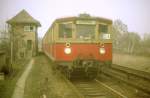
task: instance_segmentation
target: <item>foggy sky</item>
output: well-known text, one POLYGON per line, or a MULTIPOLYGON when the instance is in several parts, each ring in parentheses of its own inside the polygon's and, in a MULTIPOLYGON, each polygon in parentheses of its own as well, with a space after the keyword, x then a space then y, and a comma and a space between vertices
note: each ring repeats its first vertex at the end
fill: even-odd
POLYGON ((76 16, 81 13, 88 13, 93 16, 97 16, 104 17, 114 20, 119 19, 123 21, 128 27, 128 31, 133 32, 138 32, 141 36, 145 33, 150 33, 150 0, 0 0, 0 28, 4 28, 5 26, 5 21, 11 18, 23 9, 25 9, 28 13, 41 22, 42 27, 39 28, 38 33, 40 37, 42 37, 48 29, 54 20, 57 18, 68 16, 76 16))

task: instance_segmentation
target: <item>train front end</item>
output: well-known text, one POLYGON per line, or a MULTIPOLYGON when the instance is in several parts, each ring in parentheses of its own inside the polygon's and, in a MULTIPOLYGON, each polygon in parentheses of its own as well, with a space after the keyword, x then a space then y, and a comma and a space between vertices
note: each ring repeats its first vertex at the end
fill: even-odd
POLYGON ((51 48, 52 50, 51 54, 57 64, 59 69, 61 67, 68 78, 72 76, 77 76, 86 75, 87 77, 94 78, 96 77, 99 70, 101 64, 111 64, 112 58, 112 46, 111 33, 111 29, 112 21, 107 19, 96 17, 92 17, 88 15, 83 14, 78 17, 74 17, 59 19, 55 22, 56 28, 57 29, 54 35, 55 43, 51 44, 51 48))

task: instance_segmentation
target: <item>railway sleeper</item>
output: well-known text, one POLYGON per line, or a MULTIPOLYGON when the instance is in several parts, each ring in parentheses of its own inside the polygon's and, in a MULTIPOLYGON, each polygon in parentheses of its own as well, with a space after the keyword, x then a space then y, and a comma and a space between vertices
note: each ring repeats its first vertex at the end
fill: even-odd
POLYGON ((116 79, 124 82, 124 83, 128 83, 127 84, 132 86, 147 93, 150 95, 150 87, 149 86, 145 86, 144 83, 139 82, 141 83, 137 82, 140 80, 134 81, 132 79, 132 81, 127 78, 119 76, 119 75, 111 71, 107 70, 108 71, 104 70, 106 71, 101 72, 108 75, 116 79))
POLYGON ((136 84, 140 85, 144 87, 150 88, 150 84, 149 86, 150 82, 150 81, 137 76, 129 73, 125 73, 120 71, 116 71, 112 69, 109 69, 109 73, 111 73, 118 77, 119 78, 124 79, 128 81, 133 82, 135 83, 136 81, 136 84))
POLYGON ((144 78, 140 76, 130 73, 129 73, 125 71, 119 70, 114 70, 114 68, 109 67, 111 68, 103 67, 102 67, 101 71, 105 71, 109 73, 112 73, 119 78, 126 79, 128 81, 135 82, 142 86, 150 88, 150 84, 149 86, 150 82, 150 80, 146 78, 144 78))
POLYGON ((132 74, 138 77, 140 77, 147 80, 150 80, 150 76, 149 78, 150 74, 150 73, 146 72, 133 69, 121 66, 117 65, 114 65, 114 64, 110 67, 114 70, 117 70, 122 72, 132 74))
POLYGON ((89 67, 86 71, 85 74, 86 72, 86 77, 90 79, 92 79, 96 78, 98 73, 98 69, 93 67, 89 67))

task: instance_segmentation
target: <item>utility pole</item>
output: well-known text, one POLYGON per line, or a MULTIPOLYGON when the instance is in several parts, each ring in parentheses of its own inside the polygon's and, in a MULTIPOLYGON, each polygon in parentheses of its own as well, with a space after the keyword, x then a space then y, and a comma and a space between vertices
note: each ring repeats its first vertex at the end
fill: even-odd
POLYGON ((36 57, 38 54, 38 37, 37 26, 35 28, 35 51, 34 49, 35 52, 36 57))
POLYGON ((12 71, 13 58, 13 31, 11 27, 9 26, 11 25, 8 25, 10 36, 10 68, 11 66, 10 70, 12 71))

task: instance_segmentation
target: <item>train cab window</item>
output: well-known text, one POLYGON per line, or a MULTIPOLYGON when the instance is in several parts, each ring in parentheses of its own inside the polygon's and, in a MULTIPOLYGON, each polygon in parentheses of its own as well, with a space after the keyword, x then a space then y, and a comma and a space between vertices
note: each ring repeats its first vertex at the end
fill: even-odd
POLYGON ((108 27, 109 26, 100 24, 99 27, 99 32, 102 33, 108 33, 108 27))
POLYGON ((110 34, 108 32, 108 25, 99 24, 99 38, 102 39, 110 39, 110 34))
POLYGON ((59 24, 59 38, 72 38, 72 23, 68 23, 66 24, 59 24))
POLYGON ((76 33, 77 37, 77 38, 82 39, 91 39, 95 38, 95 25, 85 25, 79 24, 75 27, 77 27, 77 32, 76 30, 77 35, 76 33))

